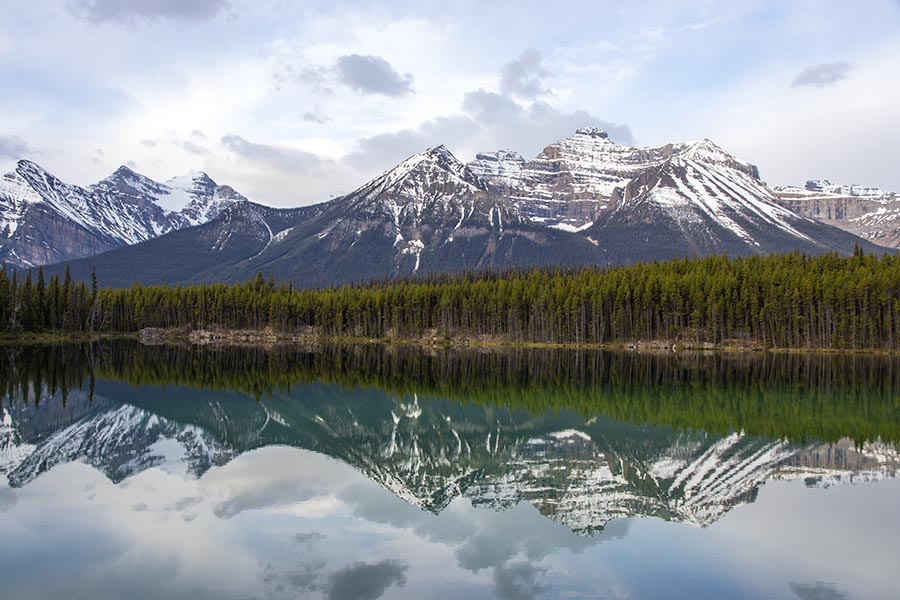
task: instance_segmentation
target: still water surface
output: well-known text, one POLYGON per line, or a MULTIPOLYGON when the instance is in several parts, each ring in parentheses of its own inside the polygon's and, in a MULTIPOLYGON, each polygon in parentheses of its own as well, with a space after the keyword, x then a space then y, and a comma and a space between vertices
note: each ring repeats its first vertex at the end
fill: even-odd
POLYGON ((0 434, 0 598, 337 598, 900 598, 900 452, 900 365, 894 357, 640 355, 549 351, 479 352, 355 348, 198 349, 111 343, 89 346, 0 348, 0 375, 5 387, 0 434))

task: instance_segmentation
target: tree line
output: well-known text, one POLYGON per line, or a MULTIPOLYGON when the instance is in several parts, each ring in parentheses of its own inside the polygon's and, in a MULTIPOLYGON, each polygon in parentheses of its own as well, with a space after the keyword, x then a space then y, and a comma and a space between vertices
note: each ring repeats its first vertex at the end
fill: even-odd
POLYGON ((858 247, 853 256, 789 254, 732 258, 721 256, 636 264, 632 266, 497 273, 477 272, 319 289, 297 289, 261 276, 243 283, 194 285, 182 287, 132 285, 124 289, 97 289, 96 282, 72 282, 70 275, 45 282, 40 268, 34 276, 0 269, 0 335, 36 332, 133 333, 147 327, 210 329, 267 329, 286 334, 311 331, 323 336, 350 338, 484 338, 517 342, 600 344, 637 340, 664 340, 670 342, 750 343, 772 348, 898 349, 900 342, 900 254, 866 255, 858 247))

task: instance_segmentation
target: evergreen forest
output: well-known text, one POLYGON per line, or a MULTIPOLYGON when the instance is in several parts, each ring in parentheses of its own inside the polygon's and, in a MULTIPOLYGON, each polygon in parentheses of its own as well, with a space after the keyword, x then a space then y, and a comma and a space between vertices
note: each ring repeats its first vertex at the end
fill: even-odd
POLYGON ((788 254, 731 258, 725 256, 690 258, 617 267, 491 273, 482 271, 318 289, 295 289, 259 275, 247 282, 205 284, 182 287, 133 285, 123 289, 98 289, 96 282, 76 282, 68 275, 45 280, 42 269, 21 273, 0 269, 0 336, 13 337, 41 333, 84 335, 134 333, 146 328, 182 329, 265 330, 284 335, 312 335, 335 339, 479 340, 516 343, 593 345, 654 340, 670 343, 704 343, 772 348, 900 349, 900 255, 868 255, 858 249, 852 256, 788 254))

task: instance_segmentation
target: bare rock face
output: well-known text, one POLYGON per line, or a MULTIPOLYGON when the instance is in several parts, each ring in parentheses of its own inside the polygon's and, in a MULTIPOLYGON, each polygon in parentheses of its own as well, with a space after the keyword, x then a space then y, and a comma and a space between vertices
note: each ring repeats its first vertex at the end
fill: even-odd
POLYGON ((774 188, 774 192, 782 205, 794 211, 849 232, 862 238, 885 247, 896 248, 900 247, 900 195, 873 187, 835 184, 826 180, 807 181, 804 187, 788 186, 774 188))
POLYGON ((0 178, 0 259, 15 267, 30 267, 94 255, 117 247, 139 243, 178 229, 207 222, 229 205, 246 199, 228 186, 219 186, 205 174, 201 173, 163 183, 158 183, 124 166, 107 178, 87 188, 66 184, 33 162, 23 160, 18 163, 16 169, 0 178))

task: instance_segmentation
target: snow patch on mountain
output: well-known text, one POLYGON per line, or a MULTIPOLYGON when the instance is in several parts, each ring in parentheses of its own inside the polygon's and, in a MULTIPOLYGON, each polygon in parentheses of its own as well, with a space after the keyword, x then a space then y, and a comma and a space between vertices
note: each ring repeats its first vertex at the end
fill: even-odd
POLYGON ((194 199, 190 192, 193 191, 193 186, 194 180, 190 177, 174 178, 165 182, 165 186, 169 189, 155 199, 155 203, 170 213, 178 213, 184 210, 194 199))

